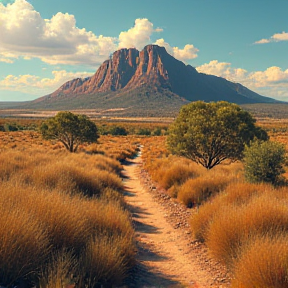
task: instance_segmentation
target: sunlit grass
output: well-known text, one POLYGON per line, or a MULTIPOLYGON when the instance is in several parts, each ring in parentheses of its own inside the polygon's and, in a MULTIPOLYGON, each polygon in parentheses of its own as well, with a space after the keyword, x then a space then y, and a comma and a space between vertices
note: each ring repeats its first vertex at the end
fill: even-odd
POLYGON ((234 273, 234 278, 231 286, 234 288, 248 288, 252 287, 271 288, 271 287, 284 288, 288 286, 288 239, 287 234, 283 233, 282 235, 281 233, 275 237, 264 236, 260 236, 247 243, 238 257, 233 269, 234 273))
POLYGON ((0 252, 0 273, 1 285, 7 286, 13 285, 19 280, 34 283, 39 283, 40 287, 64 287, 69 281, 79 286, 80 280, 87 282, 95 280, 97 284, 104 284, 108 281, 110 285, 120 284, 134 264, 135 247, 133 230, 130 214, 125 208, 122 192, 122 182, 119 176, 122 168, 118 160, 102 155, 88 155, 84 153, 74 154, 68 153, 63 149, 54 149, 50 146, 36 148, 28 145, 20 149, 16 148, 12 150, 5 148, 0 154, 1 165, 0 192, 1 221, 0 252), (94 259, 90 266, 83 266, 83 254, 94 259), (97 279, 89 276, 92 269, 97 275, 97 279), (94 268, 95 260, 99 268, 94 268))

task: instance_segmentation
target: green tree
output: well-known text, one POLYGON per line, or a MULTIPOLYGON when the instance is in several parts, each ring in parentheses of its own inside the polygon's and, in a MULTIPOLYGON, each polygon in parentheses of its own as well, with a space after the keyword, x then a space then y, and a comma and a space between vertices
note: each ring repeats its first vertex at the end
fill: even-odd
POLYGON ((276 142, 268 141, 264 142, 258 141, 253 141, 250 146, 246 146, 244 152, 244 164, 245 178, 250 182, 266 182, 274 184, 279 184, 283 178, 281 176, 285 171, 283 167, 286 161, 285 153, 286 154, 284 145, 280 143, 276 142))
POLYGON ((66 149, 72 152, 76 152, 80 143, 87 142, 96 142, 99 137, 97 127, 95 123, 88 119, 88 117, 84 115, 77 115, 70 112, 59 112, 56 116, 49 119, 42 123, 40 130, 44 139, 54 139, 62 142, 66 149))
POLYGON ((227 159, 233 162, 242 158, 245 144, 248 144, 252 139, 256 138, 264 140, 268 139, 267 133, 260 128, 255 126, 256 120, 247 112, 241 109, 238 105, 222 101, 218 102, 206 103, 202 101, 196 101, 182 107, 178 116, 174 122, 169 128, 169 134, 167 140, 167 145, 171 152, 188 158, 203 166, 208 169, 210 169, 227 159))

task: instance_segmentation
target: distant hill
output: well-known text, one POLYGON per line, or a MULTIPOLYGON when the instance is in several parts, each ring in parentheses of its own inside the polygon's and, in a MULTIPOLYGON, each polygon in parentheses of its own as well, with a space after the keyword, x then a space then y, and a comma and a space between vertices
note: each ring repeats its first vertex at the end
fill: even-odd
POLYGON ((191 65, 187 65, 168 54, 164 48, 156 45, 148 45, 140 52, 134 48, 118 50, 107 60, 102 64, 93 76, 82 79, 78 78, 67 82, 54 92, 30 102, 24 106, 28 108, 64 110, 73 109, 93 109, 122 111, 122 114, 134 116, 157 116, 163 113, 168 116, 176 113, 182 105, 191 101, 202 100, 207 102, 223 100, 240 104, 265 103, 277 103, 274 99, 262 96, 252 91, 240 84, 231 82, 223 78, 199 73, 191 65))
POLYGON ((0 101, 0 109, 11 109, 16 107, 18 108, 24 106, 22 105, 26 105, 30 103, 31 102, 22 102, 10 101, 12 102, 8 101, 0 101))

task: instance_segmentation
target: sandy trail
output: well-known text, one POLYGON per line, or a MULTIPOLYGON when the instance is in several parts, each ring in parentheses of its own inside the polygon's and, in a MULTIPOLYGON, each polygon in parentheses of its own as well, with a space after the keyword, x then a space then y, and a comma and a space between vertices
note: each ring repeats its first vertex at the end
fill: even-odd
POLYGON ((132 213, 136 231, 136 238, 138 251, 136 272, 134 276, 133 283, 129 283, 129 287, 204 287, 223 287, 220 285, 213 285, 213 278, 193 260, 193 255, 189 254, 189 249, 185 249, 185 244, 187 247, 187 239, 184 239, 183 231, 175 230, 172 226, 165 218, 166 212, 162 206, 158 203, 141 183, 139 178, 141 159, 141 155, 128 162, 124 166, 124 180, 126 191, 125 199, 130 207, 132 213))

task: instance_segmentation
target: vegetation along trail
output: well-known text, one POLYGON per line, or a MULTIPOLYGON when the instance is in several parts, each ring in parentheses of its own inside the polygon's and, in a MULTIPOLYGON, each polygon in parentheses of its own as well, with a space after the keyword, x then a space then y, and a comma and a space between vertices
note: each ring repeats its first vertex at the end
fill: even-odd
POLYGON ((176 229, 167 220, 167 211, 154 198, 139 178, 140 174, 142 161, 140 152, 139 156, 124 164, 124 179, 125 187, 127 192, 125 198, 126 201, 130 207, 132 213, 136 231, 136 238, 138 251, 137 256, 137 265, 131 281, 128 285, 130 287, 211 287, 228 287, 223 284, 219 285, 219 282, 215 283, 215 275, 211 275, 195 260, 196 256, 187 249, 187 235, 181 230, 176 229))

